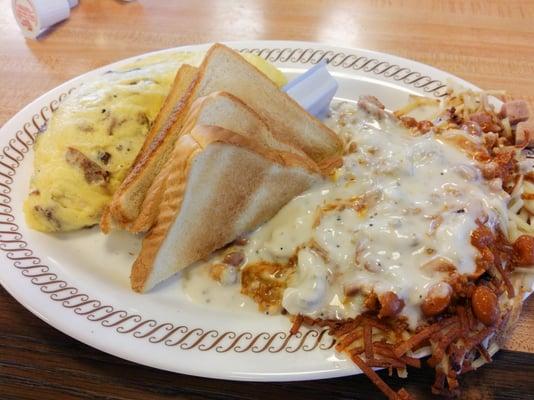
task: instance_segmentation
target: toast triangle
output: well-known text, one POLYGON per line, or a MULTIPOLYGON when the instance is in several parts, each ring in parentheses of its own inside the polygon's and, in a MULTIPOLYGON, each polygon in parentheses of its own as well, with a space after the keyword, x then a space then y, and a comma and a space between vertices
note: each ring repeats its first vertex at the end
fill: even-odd
POLYGON ((191 264, 210 255, 215 250, 234 240, 240 235, 253 229, 273 216, 283 205, 321 179, 318 167, 309 158, 286 152, 272 150, 251 139, 219 127, 209 126, 195 126, 190 133, 181 137, 176 144, 172 158, 173 167, 169 176, 155 225, 144 238, 141 251, 132 268, 131 279, 132 288, 139 292, 147 291, 163 280, 191 264))

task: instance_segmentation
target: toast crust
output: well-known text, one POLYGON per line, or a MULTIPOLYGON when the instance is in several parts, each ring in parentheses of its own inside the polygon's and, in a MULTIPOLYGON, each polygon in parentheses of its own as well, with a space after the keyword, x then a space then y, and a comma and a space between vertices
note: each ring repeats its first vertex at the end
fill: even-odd
POLYGON ((198 73, 198 68, 187 64, 182 64, 177 72, 169 93, 166 98, 161 109, 153 123, 149 132, 146 137, 142 147, 138 153, 134 165, 138 160, 140 155, 147 151, 148 148, 157 135, 161 134, 166 125, 173 122, 169 119, 174 117, 180 106, 180 102, 184 101, 183 95, 185 94, 196 77, 198 73))
MULTIPOLYGON (((168 162, 156 177, 156 178, 150 187, 142 204, 142 206, 138 216, 134 221, 126 226, 127 230, 132 233, 140 233, 148 231, 150 229, 157 217, 160 205, 165 191, 167 179, 171 174, 171 170, 176 167, 173 162, 168 162)), ((171 155, 171 161, 177 155, 171 155)))
POLYGON ((111 230, 112 222, 112 218, 110 212, 109 206, 106 206, 103 211, 102 214, 99 225, 101 230, 104 234, 108 234, 111 230))

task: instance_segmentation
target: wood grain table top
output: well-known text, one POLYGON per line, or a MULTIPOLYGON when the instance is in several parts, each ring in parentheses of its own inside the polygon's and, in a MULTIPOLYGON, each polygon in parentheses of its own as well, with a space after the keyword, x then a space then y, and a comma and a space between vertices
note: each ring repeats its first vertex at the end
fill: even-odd
MULTIPOLYGON (((450 72, 483 88, 504 89, 511 97, 527 99, 534 108, 534 1, 435 0, 421 1, 367 0, 363 1, 341 0, 204 0, 188 1, 152 0, 125 2, 110 0, 80 0, 80 5, 72 10, 70 19, 58 25, 37 41, 24 39, 14 20, 9 0, 0 0, 0 126, 30 101, 67 80, 97 67, 131 56, 168 47, 217 41, 266 39, 311 41, 376 50, 413 59, 450 72)), ((19 305, 5 290, 0 288, 0 399, 148 399, 179 398, 190 399, 329 398, 347 398, 370 399, 379 398, 376 389, 361 376, 312 382, 267 384, 227 382, 185 376, 159 371, 127 362, 100 352, 78 342, 50 327, 19 305)), ((521 399, 534 398, 534 302, 526 301, 522 316, 507 345, 492 364, 464 378, 464 398, 521 399)), ((407 382, 393 381, 394 385, 405 385, 420 398, 429 397, 430 371, 414 371, 407 382)))

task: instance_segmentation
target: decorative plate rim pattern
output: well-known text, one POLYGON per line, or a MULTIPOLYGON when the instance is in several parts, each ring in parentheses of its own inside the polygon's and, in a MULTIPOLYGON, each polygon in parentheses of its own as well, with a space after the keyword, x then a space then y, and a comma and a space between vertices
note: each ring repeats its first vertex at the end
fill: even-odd
POLYGON ((330 50, 307 48, 242 48, 238 50, 242 53, 250 53, 258 55, 271 62, 289 62, 314 65, 324 60, 330 66, 356 71, 361 71, 378 75, 382 75, 389 79, 406 84, 438 97, 442 97, 446 95, 447 84, 439 80, 435 79, 406 67, 369 57, 330 50))

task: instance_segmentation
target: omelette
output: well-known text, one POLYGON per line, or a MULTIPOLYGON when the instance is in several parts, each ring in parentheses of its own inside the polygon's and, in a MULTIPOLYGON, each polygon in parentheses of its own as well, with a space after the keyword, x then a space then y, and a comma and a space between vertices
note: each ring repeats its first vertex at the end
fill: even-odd
MULTIPOLYGON (((46 232, 70 231, 92 226, 98 223, 104 208, 110 201, 113 194, 127 174, 144 142, 145 138, 167 95, 179 67, 184 63, 198 66, 203 58, 203 53, 172 52, 151 56, 137 60, 123 67, 107 71, 97 78, 80 86, 65 100, 53 115, 44 133, 37 135, 35 146, 34 170, 30 183, 30 191, 23 208, 27 224, 35 230, 46 232)), ((245 58, 272 79, 279 86, 283 86, 287 80, 280 71, 259 56, 244 54, 245 58)))

